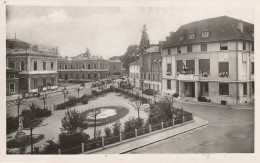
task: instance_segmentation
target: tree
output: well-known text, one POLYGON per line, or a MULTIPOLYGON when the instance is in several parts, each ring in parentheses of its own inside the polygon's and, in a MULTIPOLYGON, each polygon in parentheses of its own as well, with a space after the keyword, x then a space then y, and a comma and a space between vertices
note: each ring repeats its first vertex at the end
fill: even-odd
POLYGON ((137 101, 129 104, 133 107, 134 107, 135 111, 136 109, 138 113, 138 118, 140 118, 140 112, 142 105, 143 104, 139 101, 137 101))
POLYGON ((144 23, 143 27, 141 39, 139 46, 139 53, 142 53, 146 51, 144 50, 148 50, 146 49, 150 48, 150 44, 149 37, 147 31, 146 26, 144 23))
POLYGON ((81 118, 79 114, 75 109, 73 110, 68 110, 65 112, 65 116, 61 119, 62 125, 61 131, 65 132, 67 134, 74 134, 84 132, 82 131, 88 128, 88 127, 86 123, 84 123, 84 121, 82 117, 81 118))
POLYGON ((99 109, 93 109, 95 110, 91 110, 88 114, 88 116, 94 119, 94 139, 96 139, 96 123, 97 117, 100 113, 101 115, 101 110, 99 109))
POLYGON ((25 105, 25 104, 27 100, 28 99, 24 99, 19 97, 17 99, 9 102, 10 103, 11 103, 17 106, 18 112, 18 121, 19 119, 19 110, 21 105, 25 105))
POLYGON ((61 91, 61 92, 64 96, 64 104, 66 102, 66 98, 69 93, 66 89, 66 87, 64 87, 61 91))
POLYGON ((44 108, 45 109, 46 109, 47 101, 47 100, 49 97, 49 95, 45 92, 44 94, 39 96, 39 99, 42 100, 43 100, 44 108))
POLYGON ((135 129, 139 129, 143 127, 144 123, 144 119, 140 118, 131 117, 126 121, 124 123, 124 133, 128 133, 134 131, 135 129))
POLYGON ((78 97, 79 99, 79 94, 80 92, 83 88, 80 87, 78 88, 73 89, 76 90, 78 93, 78 97))
POLYGON ((124 55, 120 57, 120 59, 123 65, 126 69, 127 71, 129 68, 129 63, 133 62, 137 59, 139 58, 137 57, 138 51, 138 46, 136 45, 129 45, 127 48, 127 49, 124 55))

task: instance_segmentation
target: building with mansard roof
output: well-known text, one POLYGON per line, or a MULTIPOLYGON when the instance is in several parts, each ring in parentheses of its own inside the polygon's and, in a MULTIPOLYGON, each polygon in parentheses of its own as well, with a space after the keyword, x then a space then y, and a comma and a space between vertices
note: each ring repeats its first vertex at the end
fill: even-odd
POLYGON ((254 101, 254 25, 250 23, 226 16, 222 16, 198 21, 183 25, 175 32, 171 33, 171 36, 167 37, 163 46, 162 73, 162 90, 163 94, 179 94, 179 98, 188 97, 194 98, 195 102, 199 96, 204 96, 213 103, 227 105, 233 105, 250 103, 254 101))

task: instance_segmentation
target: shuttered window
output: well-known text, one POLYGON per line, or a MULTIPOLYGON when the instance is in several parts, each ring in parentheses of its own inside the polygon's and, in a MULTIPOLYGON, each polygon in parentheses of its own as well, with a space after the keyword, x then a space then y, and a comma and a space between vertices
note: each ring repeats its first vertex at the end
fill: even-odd
POLYGON ((210 74, 210 59, 200 59, 199 62, 199 74, 201 74, 205 73, 210 74))

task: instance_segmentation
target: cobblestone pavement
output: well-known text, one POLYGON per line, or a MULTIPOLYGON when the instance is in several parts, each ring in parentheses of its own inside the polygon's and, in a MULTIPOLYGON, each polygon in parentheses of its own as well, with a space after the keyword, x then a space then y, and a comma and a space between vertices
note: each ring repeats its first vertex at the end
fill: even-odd
POLYGON ((137 149, 130 152, 129 153, 171 153, 250 153, 254 152, 254 110, 232 109, 217 107, 196 105, 192 104, 185 103, 180 103, 176 102, 175 105, 180 107, 183 106, 184 110, 194 113, 196 115, 209 121, 209 125, 205 127, 171 138, 137 149))

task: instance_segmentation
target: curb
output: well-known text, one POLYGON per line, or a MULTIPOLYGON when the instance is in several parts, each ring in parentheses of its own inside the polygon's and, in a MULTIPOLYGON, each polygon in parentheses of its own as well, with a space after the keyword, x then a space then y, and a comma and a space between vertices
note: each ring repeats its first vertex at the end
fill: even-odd
MULTIPOLYGON (((168 130, 173 129, 180 126, 183 126, 190 123, 194 123, 195 122, 193 119, 192 121, 186 122, 183 124, 181 124, 169 127, 162 130, 155 131, 151 133, 142 135, 138 137, 136 137, 120 142, 105 146, 105 147, 96 149, 89 151, 83 153, 85 154, 95 154, 95 152, 102 151, 104 149, 106 149, 112 147, 129 142, 138 139, 151 135, 168 130)), ((208 125, 208 121, 206 121, 206 123, 200 125, 186 130, 172 135, 168 136, 165 138, 164 138, 147 143, 143 145, 138 146, 118 153, 114 153, 117 154, 123 154, 136 149, 141 148, 148 145, 164 140, 181 134, 188 132, 192 130, 194 130, 204 126, 208 125)))

